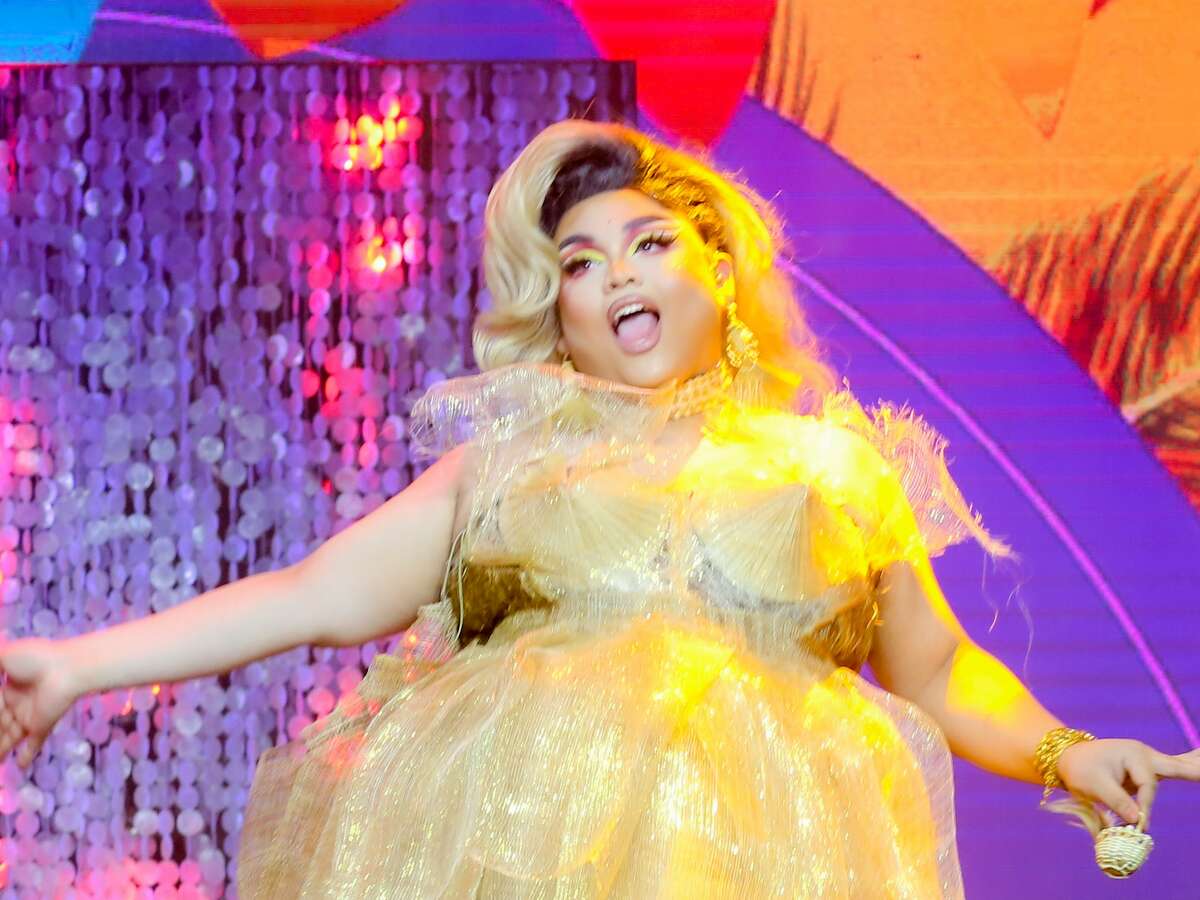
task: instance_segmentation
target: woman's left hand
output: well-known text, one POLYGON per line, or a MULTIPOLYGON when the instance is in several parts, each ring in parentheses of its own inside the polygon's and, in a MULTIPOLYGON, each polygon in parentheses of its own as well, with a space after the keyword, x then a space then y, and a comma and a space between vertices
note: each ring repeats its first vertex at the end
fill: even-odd
POLYGON ((1130 739, 1098 739, 1070 745, 1060 756, 1057 770, 1060 779, 1070 791, 1087 799, 1103 803, 1129 823, 1134 823, 1144 814, 1143 827, 1148 827, 1150 810, 1160 778, 1175 778, 1200 782, 1200 748, 1176 755, 1165 754, 1139 741, 1130 739))

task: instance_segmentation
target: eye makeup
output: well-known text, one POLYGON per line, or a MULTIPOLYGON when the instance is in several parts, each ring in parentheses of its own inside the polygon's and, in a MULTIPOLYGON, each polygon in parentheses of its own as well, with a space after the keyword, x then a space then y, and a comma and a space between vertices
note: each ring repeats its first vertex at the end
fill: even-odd
MULTIPOLYGON (((630 256, 644 248, 665 248, 673 245, 679 236, 676 232, 660 229, 639 234, 630 242, 628 252, 630 256)), ((562 269, 567 275, 572 276, 584 270, 592 264, 603 263, 606 256, 598 250, 591 248, 584 248, 569 255, 562 261, 562 269)))

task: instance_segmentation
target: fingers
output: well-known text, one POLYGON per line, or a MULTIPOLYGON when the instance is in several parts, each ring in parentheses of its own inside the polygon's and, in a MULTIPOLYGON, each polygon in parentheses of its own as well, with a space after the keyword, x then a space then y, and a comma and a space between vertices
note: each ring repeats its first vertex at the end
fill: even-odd
POLYGON ((1093 799, 1098 800, 1127 822, 1132 823, 1138 821, 1140 810, 1139 806, 1124 788, 1119 779, 1107 771, 1100 777, 1096 778, 1090 786, 1090 791, 1084 792, 1092 794, 1093 799))
POLYGON ((25 730, 16 719, 0 695, 0 758, 5 757, 26 735, 25 730))
POLYGON ((1170 755, 1153 750, 1153 762, 1156 773, 1159 777, 1181 779, 1195 781, 1200 781, 1200 747, 1191 751, 1176 755, 1170 755))
POLYGON ((30 732, 17 721, 7 706, 0 707, 0 759, 4 758, 20 743, 20 747, 16 756, 16 763, 22 768, 28 768, 39 753, 47 736, 30 732))
MULTIPOLYGON (((1136 787, 1137 797, 1137 804, 1143 817, 1142 826, 1144 830, 1148 830, 1151 807, 1156 793, 1157 785, 1157 777, 1155 769, 1148 756, 1139 754, 1127 762, 1126 767, 1129 779, 1136 787)), ((1132 820, 1122 812, 1121 815, 1130 823, 1137 821, 1136 813, 1132 820)))
POLYGON ((28 769, 40 751, 46 737, 39 735, 30 735, 21 746, 17 754, 17 762, 18 766, 24 769, 28 769))

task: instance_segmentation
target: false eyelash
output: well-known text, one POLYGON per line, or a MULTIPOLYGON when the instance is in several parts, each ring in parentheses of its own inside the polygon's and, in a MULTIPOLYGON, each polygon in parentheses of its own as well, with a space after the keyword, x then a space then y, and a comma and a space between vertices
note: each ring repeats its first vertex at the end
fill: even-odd
POLYGON ((591 258, 585 256, 581 257, 575 257, 569 260, 563 267, 564 274, 573 275, 581 268, 584 263, 590 263, 595 261, 591 258))
POLYGON ((661 247, 667 247, 674 243, 677 238, 676 234, 665 231, 657 231, 646 235, 640 236, 635 242, 634 247, 636 248, 647 242, 654 244, 661 247))

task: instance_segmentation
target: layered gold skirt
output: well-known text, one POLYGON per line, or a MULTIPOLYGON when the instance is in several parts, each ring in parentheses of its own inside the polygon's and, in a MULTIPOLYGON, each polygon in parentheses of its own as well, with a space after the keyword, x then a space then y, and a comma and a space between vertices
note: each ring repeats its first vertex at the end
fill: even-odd
POLYGON ((940 732, 917 708, 874 687, 850 670, 801 654, 762 654, 717 625, 655 613, 598 623, 551 619, 535 609, 509 616, 485 644, 472 644, 443 663, 419 663, 378 656, 360 687, 298 741, 266 752, 260 761, 247 812, 237 872, 242 898, 639 898, 958 898, 962 891, 954 839, 950 758, 940 732))

